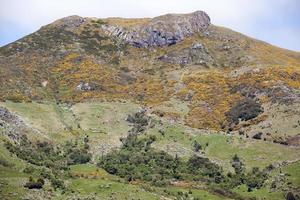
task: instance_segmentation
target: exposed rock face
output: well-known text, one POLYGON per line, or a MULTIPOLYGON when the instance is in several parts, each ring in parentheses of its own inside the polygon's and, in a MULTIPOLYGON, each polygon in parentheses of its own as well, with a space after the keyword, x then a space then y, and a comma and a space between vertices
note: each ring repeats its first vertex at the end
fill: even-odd
POLYGON ((203 44, 199 43, 195 43, 189 48, 188 48, 181 50, 175 51, 171 53, 158 58, 160 60, 168 63, 184 65, 189 65, 189 64, 206 66, 208 67, 213 66, 217 66, 217 64, 214 59, 210 54, 208 50, 203 44))
POLYGON ((73 16, 70 16, 60 19, 56 21, 51 25, 53 25, 63 28, 67 29, 65 30, 69 30, 71 31, 76 29, 77 28, 86 21, 84 18, 76 15, 71 15, 73 16))
POLYGON ((3 107, 0 107, 0 135, 4 135, 6 136, 10 139, 16 142, 19 142, 22 135, 29 134, 38 134, 42 136, 41 134, 42 133, 37 130, 30 127, 18 116, 12 113, 7 109, 3 107))
POLYGON ((1 127, 5 130, 0 131, 0 133, 6 135, 11 139, 15 141, 18 141, 20 138, 22 134, 24 134, 26 127, 25 123, 18 117, 7 110, 6 108, 0 107, 0 129, 1 127))
POLYGON ((126 28, 117 26, 106 25, 102 25, 102 28, 110 35, 115 36, 124 40, 130 44, 136 47, 142 47, 161 46, 172 45, 195 33, 200 32, 204 32, 210 24, 210 18, 205 12, 201 11, 197 11, 192 13, 183 15, 175 14, 169 14, 161 16, 154 18, 148 23, 144 25, 138 25, 130 28, 130 30, 126 28))
POLYGON ((94 90, 94 87, 88 83, 81 82, 76 88, 77 90, 86 91, 94 90))

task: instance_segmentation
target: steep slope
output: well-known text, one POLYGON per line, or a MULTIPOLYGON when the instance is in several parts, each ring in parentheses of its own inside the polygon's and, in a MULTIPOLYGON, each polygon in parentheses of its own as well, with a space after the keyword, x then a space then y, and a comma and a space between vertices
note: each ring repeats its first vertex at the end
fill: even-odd
POLYGON ((220 129, 223 123, 227 124, 230 120, 226 118, 226 114, 234 104, 253 93, 251 98, 265 102, 277 102, 281 99, 288 99, 292 101, 299 101, 299 95, 296 91, 300 88, 299 77, 300 53, 284 50, 250 38, 227 29, 210 25, 209 17, 204 13, 199 11, 185 15, 175 15, 171 14, 151 19, 94 19, 72 16, 59 20, 16 42, 1 48, 0 68, 1 72, 1 100, 27 101, 36 100, 48 100, 60 102, 78 102, 93 98, 111 100, 124 99, 148 105, 156 105, 174 98, 188 101, 190 111, 186 117, 187 124, 199 128, 209 128, 220 129))
MULTIPOLYGON (((0 193, 9 199, 21 199, 24 193, 28 199, 55 197, 59 199, 70 198, 114 199, 131 198, 162 199, 190 198, 229 199, 245 199, 254 197, 260 199, 282 199, 288 190, 296 193, 299 189, 297 171, 290 170, 299 166, 300 130, 300 53, 282 49, 246 36, 229 29, 212 25, 209 16, 200 10, 189 14, 169 14, 149 19, 132 19, 112 18, 102 19, 71 16, 58 20, 15 42, 0 48, 0 150, 1 156, 0 193), (178 176, 166 186, 162 177, 156 174, 151 180, 159 180, 153 188, 143 179, 133 178, 141 172, 126 177, 111 175, 95 165, 103 156, 118 156, 118 149, 126 157, 128 153, 139 161, 141 155, 133 155, 126 147, 125 136, 138 134, 137 141, 150 139, 152 146, 146 142, 141 152, 147 155, 148 147, 152 152, 163 151, 171 155, 166 161, 182 159, 182 165, 194 155, 210 159, 200 161, 211 167, 215 164, 223 169, 212 183, 206 184, 213 177, 202 177, 198 180, 191 179, 189 174, 178 176), (245 175, 251 180, 251 174, 255 167, 268 171, 267 181, 249 194, 249 187, 235 180, 231 173, 236 169, 232 159, 237 153, 244 165, 245 175), (45 170, 52 173, 45 178, 51 183, 46 183, 46 190, 29 192, 23 188, 23 183, 30 175, 36 180, 45 170), (76 155, 91 156, 87 164, 79 164, 76 155), (65 178, 66 189, 58 182, 53 182, 53 178, 65 178), (217 184, 220 173, 222 179, 227 185, 217 184), (10 191, 14 187, 18 188, 15 197, 10 191), (290 175, 281 173, 277 168, 289 171, 290 175), (56 183, 65 192, 57 193, 56 183), (130 194, 135 192, 141 193, 136 196, 130 194), (97 193, 90 196, 85 196, 93 192, 97 193), (17 181, 13 182, 10 175, 17 181)), ((142 172, 146 173, 147 168, 145 164, 142 172)), ((259 177, 259 170, 252 173, 259 177)))

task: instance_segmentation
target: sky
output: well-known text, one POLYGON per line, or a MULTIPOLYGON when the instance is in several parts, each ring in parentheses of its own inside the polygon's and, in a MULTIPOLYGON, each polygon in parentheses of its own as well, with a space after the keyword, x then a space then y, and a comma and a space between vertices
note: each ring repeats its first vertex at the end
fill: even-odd
POLYGON ((71 15, 78 15, 84 17, 96 17, 100 18, 111 17, 142 18, 140 17, 153 17, 169 13, 187 13, 199 10, 207 12, 211 19, 212 24, 226 27, 242 33, 254 38, 259 39, 280 47, 293 50, 300 52, 300 0, 0 0, 0 46, 3 46, 36 31, 42 26, 51 23, 57 19, 71 15))

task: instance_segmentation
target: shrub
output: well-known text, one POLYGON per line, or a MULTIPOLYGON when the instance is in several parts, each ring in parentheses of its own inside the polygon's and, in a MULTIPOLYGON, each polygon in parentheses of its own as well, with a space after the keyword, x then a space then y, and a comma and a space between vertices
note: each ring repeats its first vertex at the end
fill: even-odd
POLYGON ((246 176, 245 180, 247 187, 248 185, 248 190, 249 192, 253 190, 254 188, 259 189, 263 186, 264 183, 267 178, 267 173, 263 171, 260 171, 259 168, 255 167, 253 167, 251 172, 249 172, 246 176))
POLYGON ((194 155, 191 157, 190 157, 187 163, 188 168, 190 173, 192 174, 196 172, 196 174, 198 173, 203 175, 205 176, 214 177, 214 178, 221 175, 221 170, 219 166, 213 163, 207 158, 201 157, 194 155))
POLYGON ((260 103, 250 98, 247 98, 237 102, 226 114, 227 120, 228 121, 231 123, 238 124, 240 119, 244 121, 246 121, 252 119, 256 117, 261 113, 263 112, 263 109, 260 103))
POLYGON ((146 111, 144 110, 142 110, 132 115, 128 115, 126 121, 133 124, 133 128, 128 132, 131 134, 137 134, 143 132, 148 124, 150 119, 145 113, 146 111))
POLYGON ((201 144, 196 141, 195 140, 193 145, 195 153, 196 152, 200 152, 198 151, 202 149, 201 144))
POLYGON ((32 177, 29 177, 29 181, 23 186, 29 189, 39 189, 43 188, 44 183, 44 179, 40 178, 36 180, 38 181, 34 181, 32 177))
POLYGON ((251 192, 254 188, 259 189, 262 187, 265 181, 268 177, 267 170, 260 171, 259 168, 255 167, 252 168, 251 172, 245 173, 245 166, 237 155, 234 155, 231 162, 233 167, 235 171, 235 174, 228 173, 229 183, 228 183, 231 187, 235 187, 242 184, 246 184, 248 188, 248 192, 251 192))
POLYGON ((236 174, 240 174, 244 173, 245 169, 244 165, 243 163, 237 155, 238 154, 235 154, 232 159, 232 163, 231 161, 232 166, 234 169, 236 174))
POLYGON ((24 168, 23 172, 25 173, 32 174, 35 170, 36 169, 32 166, 28 166, 24 168))
POLYGON ((90 161, 92 156, 86 149, 74 149, 68 156, 69 159, 68 163, 69 165, 78 164, 82 164, 86 163, 90 161))
POLYGON ((56 178, 52 178, 50 181, 53 188, 58 189, 64 189, 65 188, 64 181, 56 178))

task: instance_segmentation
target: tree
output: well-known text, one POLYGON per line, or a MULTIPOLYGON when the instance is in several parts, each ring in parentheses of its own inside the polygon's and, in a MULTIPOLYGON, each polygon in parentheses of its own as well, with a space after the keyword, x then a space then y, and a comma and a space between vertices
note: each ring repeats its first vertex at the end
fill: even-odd
POLYGON ((235 154, 232 159, 232 163, 231 161, 232 166, 234 169, 236 174, 240 175, 244 173, 245 169, 244 165, 243 163, 237 155, 238 154, 235 154))
POLYGON ((195 140, 193 145, 195 153, 196 152, 200 152, 198 151, 202 149, 200 142, 199 144, 196 140, 195 140))

